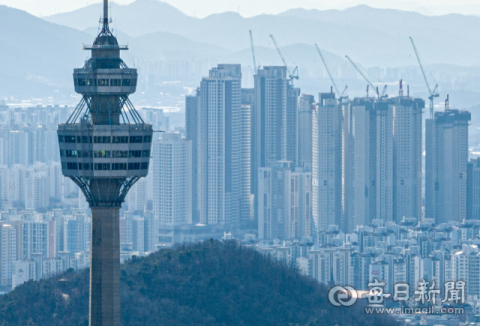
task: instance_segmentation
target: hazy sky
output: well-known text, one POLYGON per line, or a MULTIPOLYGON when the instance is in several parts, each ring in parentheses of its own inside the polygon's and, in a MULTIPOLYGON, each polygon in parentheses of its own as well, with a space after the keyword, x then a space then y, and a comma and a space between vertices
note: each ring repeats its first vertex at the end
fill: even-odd
MULTIPOLYGON (((203 17, 215 13, 227 11, 233 11, 238 12, 243 16, 247 17, 265 13, 268 14, 275 14, 293 8, 303 7, 309 9, 342 9, 360 4, 366 4, 375 7, 396 9, 414 11, 429 15, 435 15, 453 13, 473 14, 480 15, 480 2, 469 0, 445 0, 441 1, 431 0, 350 0, 164 0, 187 14, 192 16, 203 17)), ((104 0, 0 0, 0 4, 28 11, 30 13, 39 16, 45 16, 63 12, 72 11, 90 4, 102 2, 104 0)), ((126 5, 136 0, 116 0, 115 2, 119 4, 126 5)), ((155 0, 138 0, 141 1, 157 1, 155 0)))

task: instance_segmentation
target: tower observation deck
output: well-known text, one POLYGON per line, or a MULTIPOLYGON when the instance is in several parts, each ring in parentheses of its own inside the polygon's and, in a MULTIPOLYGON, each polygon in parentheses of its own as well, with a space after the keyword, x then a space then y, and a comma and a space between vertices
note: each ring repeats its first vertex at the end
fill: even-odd
POLYGON ((109 29, 108 8, 108 0, 104 0, 104 14, 101 31, 91 46, 85 46, 84 50, 91 50, 91 57, 82 68, 73 70, 75 91, 83 97, 66 123, 58 125, 58 137, 63 174, 71 179, 80 187, 86 198, 92 211, 90 287, 89 316, 89 326, 114 326, 121 325, 120 302, 120 259, 119 210, 129 190, 137 180, 147 175, 148 171, 153 130, 151 125, 145 124, 127 96, 136 91, 137 71, 128 67, 120 57, 120 50, 127 50, 128 46, 120 46, 109 29))

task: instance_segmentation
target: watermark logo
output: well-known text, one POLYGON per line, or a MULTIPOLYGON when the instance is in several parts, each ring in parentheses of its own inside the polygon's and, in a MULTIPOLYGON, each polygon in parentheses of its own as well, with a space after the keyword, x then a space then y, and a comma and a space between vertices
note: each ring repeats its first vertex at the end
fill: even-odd
POLYGON ((423 307, 412 308, 401 306, 394 308, 388 308, 382 307, 386 298, 392 297, 393 301, 410 301, 410 285, 407 283, 398 283, 393 285, 394 294, 383 292, 386 283, 375 278, 368 284, 369 290, 366 294, 362 294, 366 291, 358 291, 350 286, 336 286, 330 289, 328 293, 329 302, 334 306, 339 307, 349 307, 355 304, 359 297, 366 299, 373 308, 365 308, 368 314, 374 313, 401 314, 415 314, 419 313, 428 314, 452 314, 463 313, 463 308, 453 308, 437 307, 437 310, 434 309, 437 303, 443 303, 452 304, 465 303, 465 286, 467 284, 463 281, 449 281, 444 283, 444 298, 439 302, 437 300, 441 292, 435 281, 429 282, 423 279, 418 283, 418 287, 414 292, 414 296, 412 302, 424 305, 429 303, 433 304, 427 308, 423 307))
POLYGON ((355 304, 357 300, 357 294, 356 290, 352 287, 348 286, 343 287, 341 286, 336 286, 331 288, 328 294, 328 299, 331 304, 338 307, 341 306, 349 307, 355 304))

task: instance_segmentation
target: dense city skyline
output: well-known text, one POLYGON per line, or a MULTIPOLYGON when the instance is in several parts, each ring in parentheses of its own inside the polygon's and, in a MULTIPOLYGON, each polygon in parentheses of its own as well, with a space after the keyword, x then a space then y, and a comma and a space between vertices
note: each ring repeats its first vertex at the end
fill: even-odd
MULTIPOLYGON (((175 261, 178 275, 184 276, 183 263, 190 259, 171 254, 171 249, 198 243, 236 246, 248 254, 281 262, 278 266, 295 276, 303 275, 311 290, 323 283, 329 291, 322 304, 348 307, 363 299, 367 309, 390 308, 390 319, 404 325, 480 323, 480 106, 480 73, 472 65, 466 73, 456 66, 425 64, 423 54, 452 62, 451 54, 432 48, 434 30, 451 31, 454 52, 480 28, 480 17, 455 15, 429 17, 410 12, 381 11, 364 6, 342 11, 300 11, 249 19, 227 13, 202 19, 192 18, 157 0, 138 0, 129 7, 115 7, 122 11, 121 28, 133 35, 113 32, 109 0, 103 0, 103 5, 43 19, 0 6, 0 14, 11 20, 15 15, 57 35, 65 35, 64 44, 95 34, 93 45, 82 45, 89 58, 79 61, 81 47, 65 49, 64 60, 49 80, 36 75, 33 69, 12 67, 24 73, 23 77, 42 98, 24 94, 0 97, 0 293, 15 295, 30 283, 66 273, 77 275, 88 267, 89 288, 88 319, 89 326, 121 326, 126 303, 123 284, 127 274, 124 266, 156 256, 175 261), (381 36, 366 50, 339 56, 325 50, 323 44, 341 52, 352 49, 372 27, 381 36), (349 38, 339 44, 332 32, 319 47, 315 28, 340 28, 349 38), (462 41, 445 22, 461 21, 472 28, 462 41), (409 62, 394 67, 380 64, 366 68, 361 63, 371 52, 370 64, 382 60, 409 62), (166 36, 175 47, 153 57, 152 44, 163 45, 166 36), (66 66, 72 90, 55 90, 56 96, 47 96, 56 84, 63 84, 66 66), (382 34, 378 26, 358 17, 380 17, 391 33, 382 34), (153 17, 160 12, 168 17, 156 24, 146 18, 143 25, 134 23, 136 17, 153 17), (395 31, 395 20, 417 33, 409 38, 395 31), (85 21, 98 14, 103 12, 98 31, 85 21), (402 309, 432 309, 424 317, 402 309), (338 22, 349 15, 358 28, 338 22), (310 64, 295 63, 295 58, 310 57, 310 64), (203 46, 202 60, 190 51, 203 46), (310 45, 293 46, 298 37, 310 45), (451 95, 455 98, 468 98, 452 106, 451 95), (302 22, 286 29, 285 22, 302 22), (42 91, 31 85, 50 85, 42 91), (278 40, 291 45, 280 47, 278 40)), ((469 44, 472 53, 461 52, 463 62, 477 65, 476 45, 469 44)), ((163 270, 148 271, 145 266, 133 272, 135 278, 150 280, 149 272, 163 276, 163 270)), ((55 62, 53 43, 44 54, 48 63, 55 62)), ((186 286, 178 289, 194 297, 199 293, 186 286)), ((263 277, 271 278, 268 269, 261 271, 263 277)), ((25 42, 35 48, 36 39, 25 42)), ((203 268, 196 259, 196 272, 203 268)), ((212 286, 216 279, 205 277, 212 286)), ((224 272, 234 265, 226 263, 224 272)))

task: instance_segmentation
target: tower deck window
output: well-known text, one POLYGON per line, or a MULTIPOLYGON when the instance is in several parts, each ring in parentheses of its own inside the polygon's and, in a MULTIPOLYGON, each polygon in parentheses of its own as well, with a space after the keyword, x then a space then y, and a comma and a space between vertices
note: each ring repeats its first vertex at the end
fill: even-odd
POLYGON ((70 170, 78 170, 78 165, 77 163, 69 162, 67 164, 67 168, 70 170))
POLYGON ((110 163, 95 163, 94 165, 94 169, 97 170, 110 170, 110 163))
POLYGON ((113 151, 112 153, 112 157, 115 158, 127 158, 128 156, 128 151, 113 151))
POLYGON ((94 136, 94 143, 110 143, 111 141, 111 137, 105 136, 94 136))
POLYGON ((92 137, 90 136, 82 136, 82 143, 92 143, 92 137))
POLYGON ((94 151, 94 157, 97 158, 110 158, 111 151, 110 153, 110 151, 106 151, 100 150, 98 151, 94 151))
POLYGON ((112 166, 112 170, 126 170, 127 168, 127 163, 113 163, 112 166))
POLYGON ((139 151, 130 151, 129 153, 129 157, 138 157, 136 158, 141 157, 141 153, 143 152, 139 151))
POLYGON ((142 143, 142 136, 131 136, 130 139, 130 143, 142 143))
POLYGON ((140 168, 140 163, 129 163, 128 166, 128 170, 139 170, 140 168))
POLYGON ((113 137, 113 143, 128 143, 128 136, 115 136, 117 137, 113 137))

